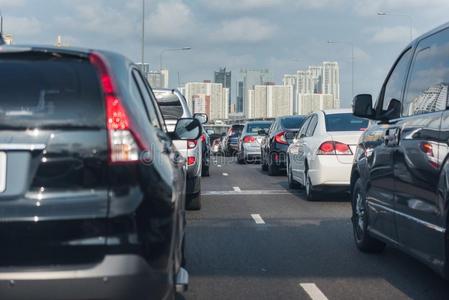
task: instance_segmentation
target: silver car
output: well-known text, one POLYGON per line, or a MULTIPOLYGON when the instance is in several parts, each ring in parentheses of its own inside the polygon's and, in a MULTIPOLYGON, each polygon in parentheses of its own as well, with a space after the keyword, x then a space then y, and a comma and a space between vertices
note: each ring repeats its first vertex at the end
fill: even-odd
MULTIPOLYGON (((201 146, 202 148, 202 140, 200 138, 196 140, 172 140, 175 146, 184 157, 186 161, 187 176, 186 193, 186 208, 189 210, 201 210, 201 177, 202 155, 201 146)), ((173 132, 179 118, 191 118, 192 114, 185 98, 177 89, 154 89, 153 91, 157 99, 160 108, 164 117, 166 126, 168 132, 173 132)))
POLYGON ((260 133, 265 132, 268 130, 272 123, 271 121, 250 121, 245 123, 239 140, 237 157, 238 163, 242 164, 249 161, 253 161, 260 160, 261 154, 261 142, 265 135, 260 133))

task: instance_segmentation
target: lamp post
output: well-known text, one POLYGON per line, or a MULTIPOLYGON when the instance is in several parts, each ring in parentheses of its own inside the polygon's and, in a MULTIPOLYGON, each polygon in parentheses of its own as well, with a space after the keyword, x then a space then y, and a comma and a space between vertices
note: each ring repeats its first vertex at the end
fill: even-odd
POLYGON ((410 41, 414 40, 413 39, 413 19, 411 15, 403 14, 389 13, 382 11, 376 13, 378 14, 376 15, 381 16, 395 16, 404 17, 408 19, 410 23, 410 41))
POLYGON ((163 66, 163 55, 165 52, 172 51, 187 51, 193 49, 190 47, 183 47, 181 48, 173 48, 163 49, 160 54, 160 70, 162 70, 163 66))
POLYGON ((351 89, 352 97, 354 97, 354 46, 353 42, 343 41, 333 41, 329 40, 328 43, 329 44, 342 44, 349 45, 351 48, 351 89))

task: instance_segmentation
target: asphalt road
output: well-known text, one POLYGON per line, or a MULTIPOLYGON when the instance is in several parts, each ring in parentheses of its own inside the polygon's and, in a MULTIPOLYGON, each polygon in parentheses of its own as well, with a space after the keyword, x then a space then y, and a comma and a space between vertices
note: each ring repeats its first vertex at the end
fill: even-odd
POLYGON ((388 246, 382 254, 365 254, 358 251, 354 245, 350 220, 351 210, 349 201, 345 195, 327 194, 318 202, 308 202, 301 191, 288 191, 286 176, 269 177, 258 164, 239 165, 229 159, 220 158, 211 168, 211 176, 202 180, 203 208, 200 212, 189 212, 186 250, 187 266, 190 276, 189 291, 182 296, 187 299, 381 299, 449 299, 449 284, 424 265, 395 249, 388 246))

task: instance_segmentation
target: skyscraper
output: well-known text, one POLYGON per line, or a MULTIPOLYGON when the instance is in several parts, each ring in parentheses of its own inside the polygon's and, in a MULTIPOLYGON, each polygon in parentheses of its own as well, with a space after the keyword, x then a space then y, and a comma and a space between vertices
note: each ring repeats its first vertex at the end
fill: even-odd
POLYGON ((245 116, 247 116, 249 107, 248 104, 248 90, 253 90, 255 85, 262 85, 267 82, 271 81, 271 74, 268 69, 264 69, 260 70, 240 70, 243 78, 243 112, 245 116))
POLYGON ((230 102, 231 88, 231 84, 232 76, 231 71, 226 71, 226 67, 224 68, 220 68, 219 71, 215 71, 214 74, 214 82, 217 83, 221 83, 223 87, 224 88, 228 88, 229 90, 229 97, 228 101, 230 102))
POLYGON ((339 71, 339 67, 337 62, 323 62, 323 66, 322 93, 326 94, 330 94, 334 95, 334 108, 340 108, 340 90, 339 71))
POLYGON ((243 96, 244 92, 243 85, 243 81, 238 81, 237 86, 238 86, 237 90, 236 107, 236 112, 243 112, 243 96))

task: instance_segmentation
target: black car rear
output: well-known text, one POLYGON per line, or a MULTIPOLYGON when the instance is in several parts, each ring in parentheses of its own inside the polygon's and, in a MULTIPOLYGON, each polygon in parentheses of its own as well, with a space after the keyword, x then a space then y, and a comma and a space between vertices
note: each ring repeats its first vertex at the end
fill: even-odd
POLYGON ((244 125, 238 124, 233 124, 229 129, 226 136, 225 145, 225 150, 224 148, 225 155, 231 155, 235 154, 238 150, 238 147, 239 139, 241 135, 244 125))
POLYGON ((305 119, 305 116, 285 116, 276 118, 268 131, 266 136, 262 143, 261 148, 262 156, 261 161, 263 170, 268 170, 269 175, 277 175, 281 170, 285 170, 286 164, 287 150, 300 128, 305 119))
POLYGON ((169 155, 177 156, 168 139, 161 130, 158 108, 151 105, 151 91, 136 68, 122 56, 110 53, 48 48, 5 47, 0 50, 0 293, 0 299, 91 299, 95 298, 130 299, 162 298, 172 293, 176 257, 175 248, 182 247, 173 236, 182 234, 180 198, 184 196, 184 175, 182 167, 174 163, 169 155))

